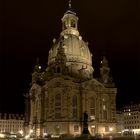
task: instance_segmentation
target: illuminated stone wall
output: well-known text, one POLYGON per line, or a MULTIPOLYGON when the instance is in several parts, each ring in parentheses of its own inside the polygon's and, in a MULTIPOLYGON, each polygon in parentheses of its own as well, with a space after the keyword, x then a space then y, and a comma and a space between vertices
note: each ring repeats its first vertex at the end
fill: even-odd
POLYGON ((88 43, 83 40, 78 30, 78 18, 75 13, 69 9, 64 15, 62 19, 62 31, 59 39, 54 39, 53 44, 49 52, 48 65, 45 72, 41 70, 41 66, 37 64, 32 75, 32 84, 31 88, 29 92, 30 104, 30 129, 33 129, 35 136, 42 136, 47 133, 48 134, 55 135, 66 134, 75 136, 81 134, 83 129, 83 113, 87 111, 88 117, 88 128, 91 135, 95 135, 97 133, 103 134, 116 133, 116 121, 115 117, 116 109, 116 95, 117 91, 110 75, 110 70, 107 59, 103 57, 100 70, 100 77, 97 81, 93 76, 94 69, 92 66, 92 55, 88 47, 88 43))

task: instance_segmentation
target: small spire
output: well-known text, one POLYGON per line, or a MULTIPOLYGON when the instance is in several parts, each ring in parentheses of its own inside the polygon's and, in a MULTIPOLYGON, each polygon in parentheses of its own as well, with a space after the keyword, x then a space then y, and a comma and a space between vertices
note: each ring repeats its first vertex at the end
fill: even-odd
POLYGON ((36 65, 40 64, 39 63, 39 57, 37 57, 36 60, 36 65))
POLYGON ((107 56, 103 56, 103 58, 101 62, 101 65, 107 67, 108 67, 108 61, 106 57, 107 56))
POLYGON ((72 7, 72 3, 71 5, 72 1, 70 0, 69 1, 68 9, 65 14, 71 14, 75 15, 77 14, 73 11, 72 7))
POLYGON ((72 6, 71 5, 71 0, 69 0, 69 8, 70 10, 72 6))
POLYGON ((39 71, 41 70, 41 66, 39 62, 39 58, 37 57, 35 66, 34 70, 36 71, 40 70, 39 71))

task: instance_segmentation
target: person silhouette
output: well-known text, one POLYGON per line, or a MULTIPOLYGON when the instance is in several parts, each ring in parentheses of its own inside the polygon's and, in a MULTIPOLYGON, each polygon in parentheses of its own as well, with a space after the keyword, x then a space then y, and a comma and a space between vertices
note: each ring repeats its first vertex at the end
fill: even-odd
POLYGON ((84 122, 87 123, 88 119, 88 115, 85 111, 84 113, 84 122))
POLYGON ((85 135, 89 134, 88 125, 88 115, 85 111, 83 114, 84 115, 83 118, 83 130, 82 134, 87 134, 85 135))

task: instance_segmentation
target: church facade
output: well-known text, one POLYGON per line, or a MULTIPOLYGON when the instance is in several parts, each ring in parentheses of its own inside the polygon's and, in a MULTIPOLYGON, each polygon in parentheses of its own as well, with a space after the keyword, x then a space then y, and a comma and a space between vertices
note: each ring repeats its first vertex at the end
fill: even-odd
POLYGON ((78 30, 78 18, 76 14, 71 7, 71 3, 69 3, 69 9, 65 13, 62 19, 62 31, 59 38, 53 40, 53 44, 49 51, 48 60, 48 64, 46 70, 44 71, 41 70, 41 66, 37 63, 32 74, 32 84, 28 96, 26 96, 28 100, 26 108, 26 118, 25 122, 32 131, 35 136, 42 136, 46 134, 57 135, 80 135, 83 130, 83 115, 85 111, 88 116, 88 127, 89 133, 93 136, 98 133, 102 134, 115 133, 116 129, 116 121, 115 117, 116 111, 116 97, 117 89, 112 81, 110 74, 110 69, 108 65, 108 61, 105 56, 101 62, 100 73, 100 78, 96 79, 93 76, 94 69, 92 65, 92 55, 88 47, 88 43, 83 40, 78 30))

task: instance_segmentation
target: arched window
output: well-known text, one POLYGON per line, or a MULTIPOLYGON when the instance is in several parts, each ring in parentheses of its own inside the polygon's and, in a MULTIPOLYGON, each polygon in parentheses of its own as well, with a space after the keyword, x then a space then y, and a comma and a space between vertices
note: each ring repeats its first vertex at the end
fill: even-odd
POLYGON ((58 93, 55 97, 55 118, 60 118, 61 116, 61 95, 59 94, 58 93))
POLYGON ((60 73, 60 67, 57 67, 57 73, 60 73))
POLYGON ((93 96, 90 100, 90 115, 95 117, 95 111, 96 105, 95 98, 93 96))
POLYGON ((63 25, 64 29, 63 27, 64 30, 68 28, 68 21, 66 19, 64 22, 64 27, 63 25))
POLYGON ((103 119, 106 120, 107 120, 107 101, 103 100, 103 119))
POLYGON ((71 27, 75 28, 76 27, 76 23, 75 20, 71 20, 71 27))
POLYGON ((72 99, 72 116, 73 118, 77 118, 77 96, 75 94, 72 99))

